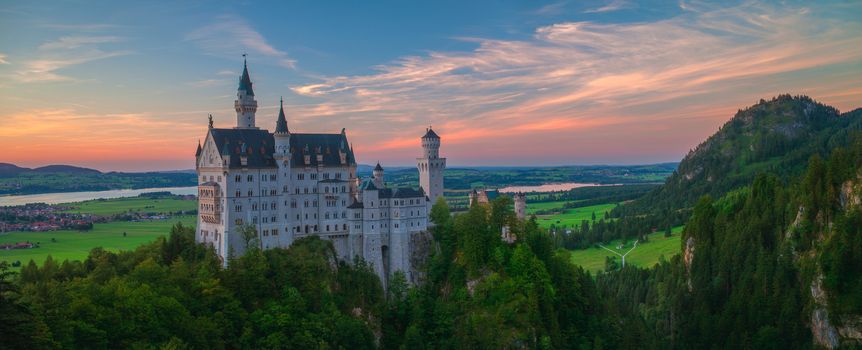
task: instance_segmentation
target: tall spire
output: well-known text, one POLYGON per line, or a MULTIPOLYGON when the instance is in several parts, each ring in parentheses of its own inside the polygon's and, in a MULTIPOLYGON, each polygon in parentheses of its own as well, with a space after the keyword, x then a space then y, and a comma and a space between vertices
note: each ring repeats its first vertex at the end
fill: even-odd
POLYGON ((280 101, 280 109, 276 124, 275 134, 288 134, 289 132, 285 115, 283 107, 283 96, 280 101))
POLYGON ((242 74, 240 78, 238 90, 242 90, 246 92, 246 94, 250 96, 255 96, 252 87, 252 83, 248 72, 247 65, 246 54, 243 54, 244 60, 244 66, 242 74))
POLYGON ((257 129, 255 122, 255 113, 258 106, 257 102, 254 98, 254 94, 250 77, 247 66, 247 61, 245 58, 246 54, 243 54, 244 60, 244 65, 242 74, 240 78, 237 94, 237 99, 234 104, 235 109, 237 113, 237 121, 236 128, 245 129, 257 129))

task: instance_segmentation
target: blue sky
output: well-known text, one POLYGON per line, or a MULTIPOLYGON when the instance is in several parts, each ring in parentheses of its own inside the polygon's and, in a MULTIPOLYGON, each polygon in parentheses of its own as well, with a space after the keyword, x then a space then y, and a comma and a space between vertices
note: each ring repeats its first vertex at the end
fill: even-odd
POLYGON ((273 129, 279 97, 284 96, 290 129, 302 132, 337 132, 345 126, 361 161, 407 166, 418 153, 418 138, 431 123, 444 139, 443 151, 456 165, 544 165, 549 164, 646 163, 677 160, 713 132, 738 109, 781 93, 806 94, 844 110, 862 106, 862 5, 858 2, 642 2, 614 0, 588 1, 280 2, 19 2, 0 4, 0 161, 30 166, 67 162, 108 170, 191 169, 196 141, 204 136, 207 114, 214 114, 217 126, 228 127, 234 123, 233 102, 243 52, 247 53, 260 108, 258 126, 273 129))

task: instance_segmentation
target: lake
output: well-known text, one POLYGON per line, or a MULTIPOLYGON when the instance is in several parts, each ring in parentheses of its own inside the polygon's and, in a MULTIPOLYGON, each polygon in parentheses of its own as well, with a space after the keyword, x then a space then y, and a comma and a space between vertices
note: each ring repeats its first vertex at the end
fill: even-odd
POLYGON ((576 188, 584 187, 603 186, 618 186, 618 184, 606 184, 584 183, 554 183, 552 184, 547 184, 531 186, 512 186, 501 188, 498 191, 502 193, 533 192, 542 192, 567 191, 576 188))
POLYGON ((172 187, 116 190, 100 191, 70 192, 11 196, 4 196, 0 197, 0 206, 11 206, 22 205, 32 203, 41 203, 54 204, 85 201, 96 199, 103 199, 129 197, 135 197, 143 193, 152 192, 170 192, 177 195, 197 195, 197 186, 190 186, 188 187, 172 187))

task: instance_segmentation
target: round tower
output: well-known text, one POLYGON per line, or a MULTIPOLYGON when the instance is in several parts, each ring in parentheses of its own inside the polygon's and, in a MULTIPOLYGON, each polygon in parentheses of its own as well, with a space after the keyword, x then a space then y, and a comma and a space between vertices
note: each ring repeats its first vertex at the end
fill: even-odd
POLYGON ((420 186, 428 197, 432 205, 439 197, 443 196, 444 189, 443 174, 446 164, 446 158, 439 158, 439 150, 441 143, 440 137, 429 127, 426 131, 426 133, 421 139, 423 150, 423 157, 417 159, 417 167, 419 171, 420 182, 420 186))
POLYGON ((518 193, 514 194, 514 206, 516 217, 520 220, 526 220, 526 195, 522 192, 518 193))
POLYGON ((256 128, 255 123, 255 115, 257 107, 258 107, 257 102, 254 98, 254 94, 250 77, 248 72, 246 59, 244 59, 244 65, 243 72, 240 78, 237 93, 237 100, 235 100, 235 110, 237 114, 237 123, 236 128, 256 128))
POLYGON ((374 185, 378 188, 383 188, 385 183, 384 178, 384 170, 380 164, 379 161, 376 166, 373 170, 373 179, 374 185))

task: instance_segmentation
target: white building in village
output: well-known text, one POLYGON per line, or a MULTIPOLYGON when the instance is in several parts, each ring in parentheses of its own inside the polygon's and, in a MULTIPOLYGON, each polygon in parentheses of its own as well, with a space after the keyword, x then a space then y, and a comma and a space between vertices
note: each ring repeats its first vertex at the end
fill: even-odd
POLYGON ((420 176, 420 188, 390 188, 386 186, 383 169, 378 163, 371 178, 361 181, 356 174, 357 164, 345 131, 333 134, 296 133, 289 130, 282 104, 273 134, 255 124, 256 102, 246 63, 244 65, 235 103, 237 122, 233 128, 214 128, 211 118, 204 143, 197 146, 196 165, 199 182, 199 210, 195 240, 211 244, 226 266, 231 256, 241 256, 247 248, 238 228, 247 223, 256 227, 261 249, 290 246, 296 239, 313 235, 332 241, 340 259, 352 261, 357 255, 370 263, 384 283, 394 271, 404 271, 410 281, 416 280, 411 261, 413 236, 426 231, 429 225, 428 216, 432 203, 443 194, 443 173, 447 160, 439 157, 440 137, 429 127, 422 139, 423 157, 416 160, 420 176))

